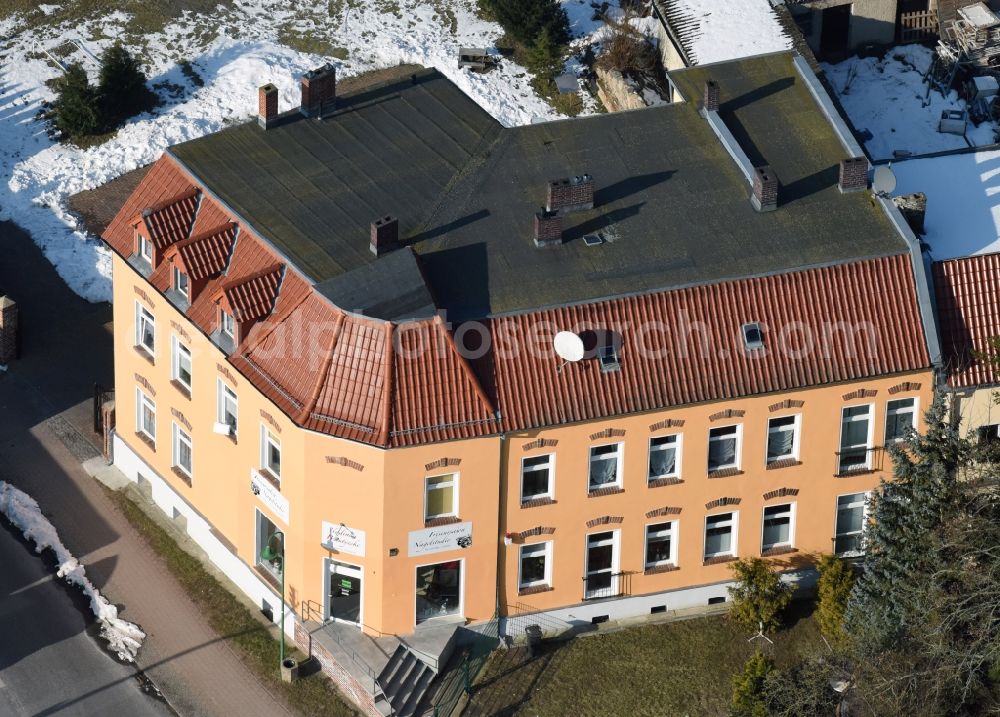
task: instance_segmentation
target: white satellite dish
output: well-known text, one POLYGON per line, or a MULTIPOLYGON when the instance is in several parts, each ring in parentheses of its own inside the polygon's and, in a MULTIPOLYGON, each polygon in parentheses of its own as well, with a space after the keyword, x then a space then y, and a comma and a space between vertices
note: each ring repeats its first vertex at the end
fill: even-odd
POLYGON ((885 196, 892 192, 896 187, 897 183, 897 179, 890 166, 885 165, 876 167, 873 180, 873 189, 876 195, 885 196))
POLYGON ((564 362, 559 368, 559 370, 568 363, 577 362, 583 359, 585 351, 583 341, 580 336, 573 332, 567 331, 561 331, 556 334, 553 341, 553 346, 556 353, 564 362))

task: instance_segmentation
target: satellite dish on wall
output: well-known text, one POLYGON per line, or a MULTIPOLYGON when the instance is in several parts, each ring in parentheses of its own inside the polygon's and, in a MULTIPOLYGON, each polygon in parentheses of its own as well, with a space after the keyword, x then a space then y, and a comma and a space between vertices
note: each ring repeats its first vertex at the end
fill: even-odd
POLYGON ((875 167, 873 182, 873 189, 876 195, 885 196, 892 192, 896 188, 897 182, 897 178, 889 165, 875 167))
POLYGON ((556 334, 553 340, 553 346, 556 353, 564 362, 559 368, 559 370, 568 363, 577 362, 583 359, 585 353, 583 341, 580 336, 573 332, 567 331, 561 331, 556 334))

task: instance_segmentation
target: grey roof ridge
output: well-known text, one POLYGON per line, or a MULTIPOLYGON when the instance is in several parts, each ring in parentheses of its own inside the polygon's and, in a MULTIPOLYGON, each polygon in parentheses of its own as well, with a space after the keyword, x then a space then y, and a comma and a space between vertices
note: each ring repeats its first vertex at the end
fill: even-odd
POLYGON ((932 273, 930 269, 930 258, 924 255, 918 239, 892 199, 885 196, 877 196, 880 205, 894 227, 907 243, 916 287, 918 306, 922 321, 927 350, 933 366, 940 368, 943 364, 943 355, 941 347, 940 333, 932 273))

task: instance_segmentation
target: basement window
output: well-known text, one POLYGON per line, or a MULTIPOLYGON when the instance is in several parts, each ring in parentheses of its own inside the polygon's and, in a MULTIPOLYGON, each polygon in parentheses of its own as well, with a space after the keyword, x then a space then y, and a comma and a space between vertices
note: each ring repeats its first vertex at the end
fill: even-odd
POLYGON ((759 322, 749 322, 742 325, 742 330, 745 346, 748 351, 752 351, 759 350, 764 348, 763 336, 759 322))
POLYGON ((619 371, 621 367, 617 350, 614 344, 607 344, 600 347, 598 351, 598 356, 602 373, 609 373, 619 371))

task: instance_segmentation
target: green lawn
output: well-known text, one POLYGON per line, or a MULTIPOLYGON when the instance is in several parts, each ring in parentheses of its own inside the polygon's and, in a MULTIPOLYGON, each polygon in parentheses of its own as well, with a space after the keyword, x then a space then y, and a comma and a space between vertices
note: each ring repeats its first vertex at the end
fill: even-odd
POLYGON ((530 661, 524 648, 496 652, 478 679, 467 715, 505 717, 574 717, 728 715, 732 677, 756 648, 763 647, 775 660, 779 668, 794 662, 798 657, 824 648, 817 625, 811 614, 811 604, 793 604, 787 627, 773 637, 774 647, 758 639, 749 644, 746 636, 723 617, 709 617, 638 627, 548 644, 542 656, 530 661))

